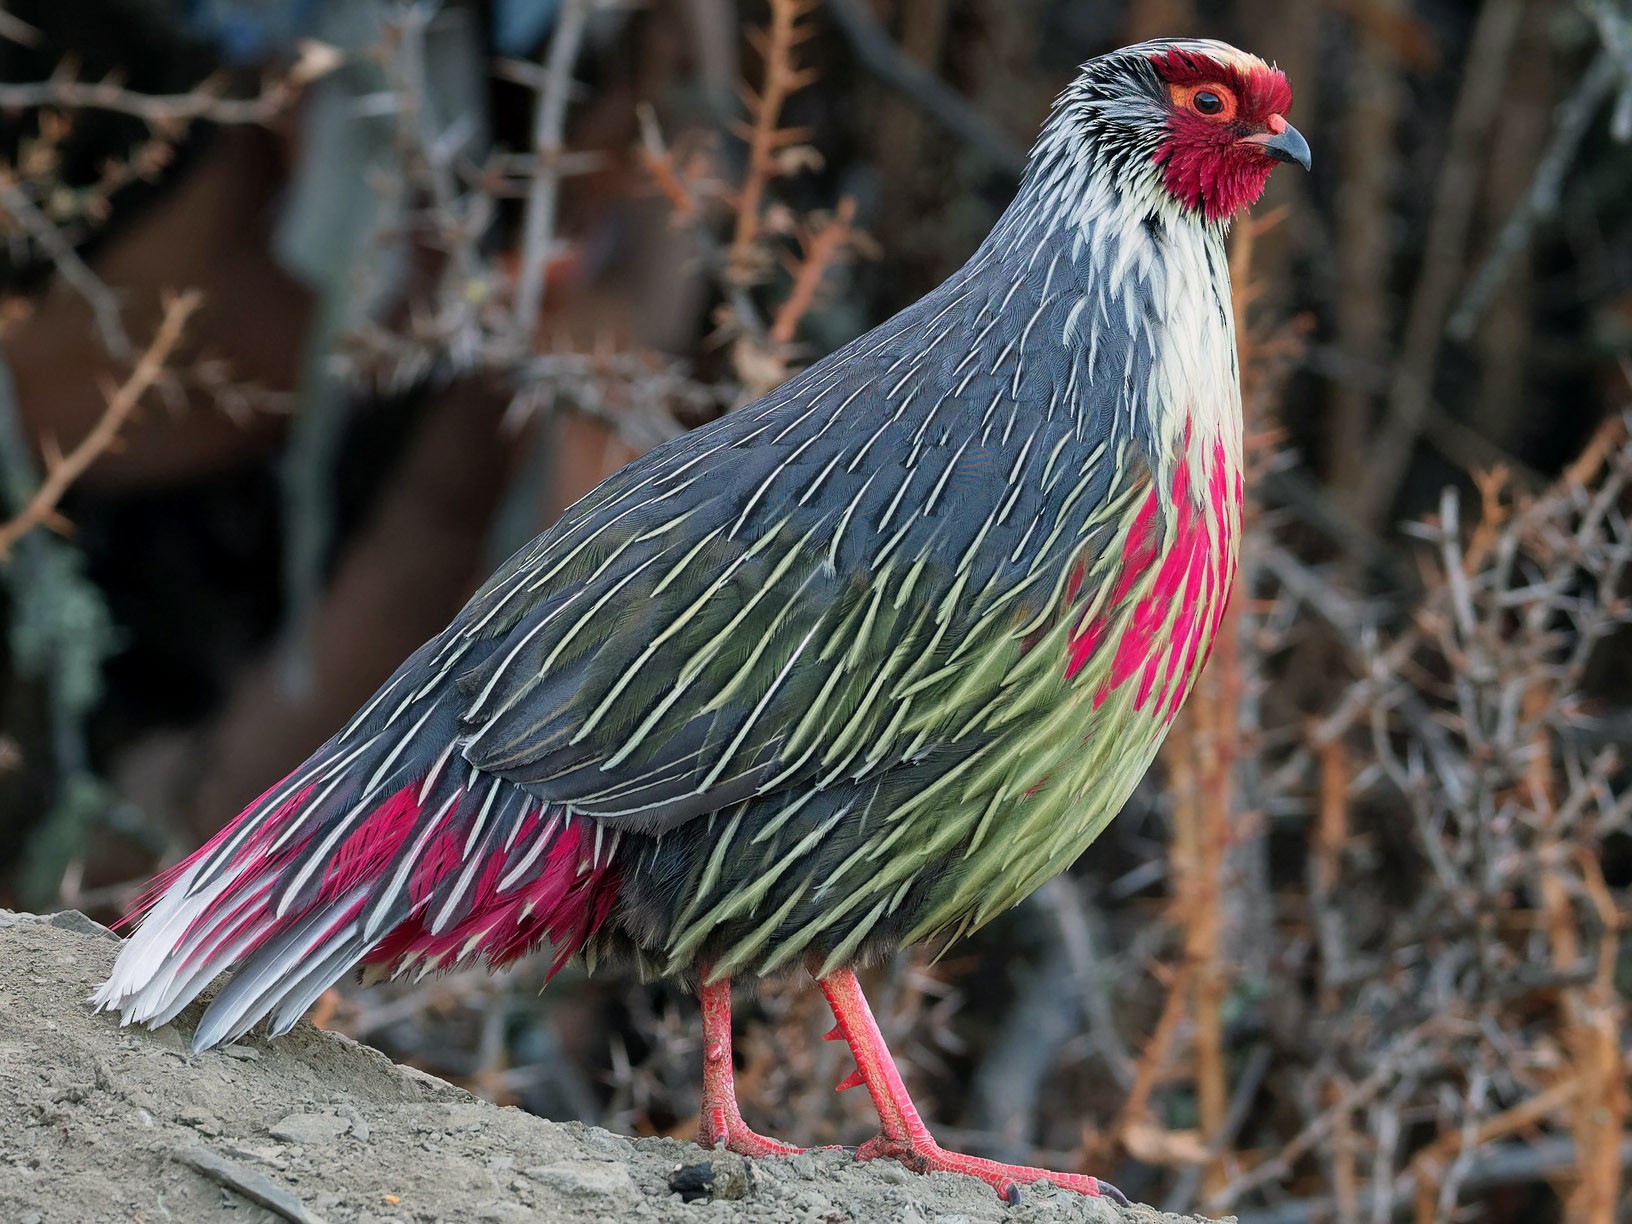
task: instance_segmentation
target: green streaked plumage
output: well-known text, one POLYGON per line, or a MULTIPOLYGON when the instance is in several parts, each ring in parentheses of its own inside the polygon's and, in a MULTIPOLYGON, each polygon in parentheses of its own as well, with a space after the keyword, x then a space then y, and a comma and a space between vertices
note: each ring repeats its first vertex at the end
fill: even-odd
MULTIPOLYGON (((609 478, 501 570, 442 634, 415 653, 342 730, 174 872, 96 1000, 135 1021, 166 1022, 224 966, 240 969, 208 1009, 194 1042, 219 1044, 266 1016, 279 1031, 353 964, 428 971, 482 960, 501 965, 548 941, 557 955, 631 953, 651 971, 719 976, 808 965, 822 972, 916 939, 951 936, 988 921, 1068 864, 1108 824, 1145 770, 1204 662, 1234 576, 1240 513, 1241 422, 1221 217, 1258 190, 1275 157, 1301 158, 1297 133, 1267 111, 1250 139, 1183 107, 1215 85, 1267 106, 1290 100, 1279 73, 1218 43, 1155 43, 1094 60, 1060 100, 1014 202, 969 264, 920 302, 755 403, 652 451, 609 478)), ((828 995, 856 1019, 853 990, 828 995)))
MULTIPOLYGON (((1155 754, 1168 718, 1110 676, 1117 645, 1159 575, 1127 572, 1130 532, 1143 509, 1164 553, 1196 509, 1175 513, 1171 472, 1193 463, 1200 484, 1212 450, 1163 452, 1140 394, 1161 383, 1154 332, 1104 320, 1150 318, 1137 299, 1174 293, 1147 263, 1143 278, 1108 287, 1059 252, 1021 262, 994 248, 897 322, 717 425, 677 440, 609 479, 489 583, 434 649, 434 664, 466 694, 460 751, 471 764, 622 833, 620 900, 596 945, 636 953, 661 972, 707 959, 718 973, 773 971, 812 957, 831 965, 886 944, 947 934, 984 923, 1077 857, 1114 815, 1155 754), (1054 339, 1051 360, 1030 363, 988 325, 999 318, 1054 339), (1105 645, 1074 670, 1070 644, 1097 623, 1105 645)), ((1196 251, 1194 310, 1206 315, 1219 290, 1207 280, 1222 262, 1213 234, 1196 251)), ((1228 315, 1213 315, 1219 393, 1232 394, 1228 315)), ((1235 532, 1222 522, 1210 529, 1220 603, 1235 532)))

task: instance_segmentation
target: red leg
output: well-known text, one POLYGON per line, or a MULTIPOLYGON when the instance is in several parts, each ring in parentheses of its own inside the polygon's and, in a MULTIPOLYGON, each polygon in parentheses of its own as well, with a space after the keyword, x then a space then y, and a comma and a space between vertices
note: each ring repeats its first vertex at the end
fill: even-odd
POLYGON ((841 1090, 865 1084, 880 1117, 880 1133, 861 1147, 856 1156, 861 1160, 888 1157, 916 1172, 950 1171, 976 1177, 993 1187, 1002 1198, 1014 1205, 1020 1201, 1020 1186, 1045 1179, 1056 1186, 1092 1196, 1105 1196, 1126 1204, 1128 1199, 1112 1186, 1088 1175, 1057 1173, 1036 1167, 1012 1165, 944 1151, 929 1133, 911 1099, 853 972, 844 969, 817 980, 838 1022, 833 1036, 843 1036, 856 1059, 857 1070, 837 1087, 841 1090))
POLYGON ((731 991, 728 978, 709 983, 705 979, 699 990, 703 1021, 704 1072, 698 1143, 705 1148, 724 1149, 752 1158, 798 1154, 803 1150, 759 1135, 746 1126, 741 1116, 735 1095, 732 1047, 731 991))

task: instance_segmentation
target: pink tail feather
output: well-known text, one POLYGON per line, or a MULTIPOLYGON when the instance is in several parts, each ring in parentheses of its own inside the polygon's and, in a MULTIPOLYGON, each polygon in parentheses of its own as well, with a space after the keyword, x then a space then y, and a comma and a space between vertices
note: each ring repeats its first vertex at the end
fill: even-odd
POLYGON ((192 1040, 196 1050, 238 1038, 265 1016, 274 1035, 288 1030, 320 994, 354 966, 365 962, 393 975, 415 968, 420 974, 484 962, 500 966, 548 942, 556 972, 607 918, 616 895, 616 836, 560 809, 544 807, 517 786, 473 770, 462 780, 443 754, 427 772, 401 768, 382 781, 394 753, 364 785, 371 768, 367 752, 340 753, 332 741, 301 769, 261 797, 199 850, 155 879, 124 923, 145 915, 92 1003, 121 1011, 122 1023, 163 1024, 173 1019, 223 970, 237 970, 209 1006, 192 1040))

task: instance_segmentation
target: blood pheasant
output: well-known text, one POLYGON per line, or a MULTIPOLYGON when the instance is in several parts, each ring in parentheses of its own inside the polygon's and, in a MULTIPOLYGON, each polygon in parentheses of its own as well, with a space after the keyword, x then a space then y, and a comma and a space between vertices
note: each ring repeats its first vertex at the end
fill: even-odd
POLYGON ((515 557, 320 750, 154 886, 145 918, 94 1001, 154 1026, 169 1021, 223 969, 236 968, 197 1026, 195 1048, 232 1040, 263 1018, 283 1033, 326 988, 359 963, 390 973, 508 962, 546 944, 555 960, 618 958, 699 984, 706 1033, 702 1141, 756 1156, 794 1151, 747 1130, 734 1101, 729 979, 807 968, 826 995, 880 1114, 881 1130, 859 1153, 980 1176, 1008 1197, 1040 1177, 1095 1195, 1102 1182, 947 1153, 924 1130, 851 969, 911 941, 951 938, 990 920, 1071 862, 1106 827, 1147 767, 1206 659, 1234 579, 1242 493, 1240 405, 1223 234, 1232 215, 1257 199, 1276 161, 1309 162, 1281 72, 1217 41, 1154 41, 1093 59, 1055 104, 1012 204, 968 263, 927 297, 754 403, 657 448, 610 477, 515 557))

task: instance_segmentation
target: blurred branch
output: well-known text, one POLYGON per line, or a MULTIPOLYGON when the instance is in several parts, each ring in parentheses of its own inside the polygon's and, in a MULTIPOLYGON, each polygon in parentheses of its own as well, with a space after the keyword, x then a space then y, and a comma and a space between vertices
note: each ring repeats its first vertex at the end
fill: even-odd
MULTIPOLYGON (((83 555, 63 539, 26 531, 15 542, 15 553, 0 571, 0 584, 6 588, 8 665, 13 675, 39 683, 47 722, 40 755, 54 771, 53 794, 40 822, 29 832, 17 873, 18 891, 25 904, 42 908, 62 894, 65 874, 88 840, 93 823, 107 810, 107 796, 91 768, 84 724, 102 692, 102 667, 118 646, 112 618, 100 589, 87 577, 83 555)), ((0 361, 0 508, 21 514, 39 483, 33 453, 22 423, 9 368, 0 361)))
POLYGON ((1516 39, 1524 9, 1523 0, 1487 0, 1480 9, 1453 114, 1446 152, 1437 182, 1419 274, 1404 326, 1402 349, 1397 358, 1386 415, 1369 449, 1366 480, 1352 492, 1355 515, 1362 525, 1375 527, 1388 514, 1408 473, 1412 456, 1430 407, 1444 320, 1460 274, 1477 197, 1476 185, 1485 138, 1503 101, 1507 63, 1516 39))
POLYGON ((1111 983, 1106 959, 1099 952, 1096 931, 1103 918, 1075 886, 1068 874, 1051 879, 1035 894, 1039 904, 1049 911, 1059 929, 1059 938, 1068 956, 1069 969, 1083 994, 1083 1008, 1091 1038, 1114 1078, 1124 1088, 1132 1084, 1135 1074, 1134 1059, 1117 1031, 1110 990, 1111 983))
POLYGON ((1409 577, 1393 554, 1376 535, 1363 529, 1344 514, 1330 493, 1317 482, 1307 468, 1300 466, 1267 472, 1259 484, 1261 495, 1272 505, 1283 506, 1297 513, 1302 523, 1317 531, 1337 548, 1350 555, 1359 567, 1387 575, 1391 587, 1402 591, 1409 588, 1409 577))
POLYGON ((768 182, 779 173, 778 155, 807 136, 803 129, 783 129, 780 115, 788 97, 816 79, 815 71, 796 64, 795 49, 812 35, 813 27, 803 22, 815 0, 772 0, 770 27, 749 31, 749 40, 760 53, 764 72, 763 84, 757 91, 744 83, 742 88, 750 119, 746 128, 738 130, 749 145, 747 169, 737 202, 735 231, 727 254, 727 276, 740 285, 755 280, 759 264, 755 250, 763 224, 763 198, 768 182))
POLYGON ((37 526, 60 527, 61 519, 56 507, 72 484, 103 454, 115 444, 124 425, 143 397, 164 374, 166 364, 180 341, 186 324, 202 300, 195 290, 170 299, 153 340, 137 362, 129 378, 109 393, 106 409, 90 432, 65 455, 48 456, 45 477, 21 511, 0 526, 0 560, 6 559, 18 539, 37 526))
POLYGON ((1277 1153, 1233 1179, 1219 1191, 1204 1200, 1203 1207, 1209 1211, 1227 1210, 1251 1190, 1289 1175, 1296 1161, 1305 1153, 1327 1140, 1341 1115, 1350 1112, 1389 1089, 1402 1065, 1423 1057, 1427 1039, 1438 1022, 1429 1019, 1412 1031, 1400 1034, 1377 1059, 1370 1073, 1314 1118, 1277 1153))
POLYGON ((731 388, 703 383, 691 378, 681 363, 639 353, 592 354, 557 350, 537 355, 517 369, 520 390, 506 417, 506 425, 513 428, 541 409, 563 408, 605 426, 640 453, 683 432, 675 413, 710 417, 731 401, 731 388))
POLYGON ((762 82, 758 90, 744 82, 739 87, 748 119, 732 126, 749 147, 740 183, 734 190, 707 172, 682 163, 666 145, 650 108, 639 110, 641 161, 655 186, 673 208, 675 222, 688 226, 725 300, 716 314, 719 336, 730 338, 732 364, 742 393, 752 398, 782 383, 790 374, 790 345, 803 318, 813 306, 828 272, 865 239, 854 227, 855 203, 843 198, 833 214, 817 225, 769 197, 770 183, 818 161, 816 153, 804 144, 807 131, 781 123, 788 97, 812 83, 818 74, 798 62, 797 49, 815 33, 807 19, 817 0, 773 0, 769 24, 746 35, 762 60, 762 82), (779 246, 791 238, 799 253, 782 257, 792 283, 768 324, 754 293, 755 286, 769 279, 779 246), (730 241, 723 249, 711 232, 706 204, 724 198, 735 216, 730 241))
MULTIPOLYGON (((1252 1105, 1274 1061, 1274 1050, 1268 1042, 1261 1042, 1252 1049, 1231 1093, 1228 1111, 1217 1133, 1208 1138, 1207 1154, 1209 1162, 1216 1161, 1232 1149, 1241 1129, 1247 1122, 1252 1105)), ((1162 1209, 1167 1212, 1184 1213, 1193 1205, 1204 1174, 1209 1165, 1198 1163, 1186 1167, 1179 1176, 1162 1209)))
MULTIPOLYGON (((1569 1173, 1576 1163, 1576 1143, 1568 1137, 1547 1137, 1528 1142, 1499 1143, 1482 1147, 1469 1163, 1460 1186, 1466 1195, 1499 1187, 1541 1183, 1569 1173)), ((1329 1199, 1295 1199, 1269 1208, 1243 1211, 1239 1214, 1239 1224, 1321 1224, 1334 1218, 1335 1204, 1329 1199)), ((1417 1192, 1415 1176, 1407 1173, 1380 1207, 1384 1218, 1405 1212, 1417 1192)), ((1620 1161, 1632 1165, 1632 1137, 1622 1140, 1618 1149, 1620 1161)))
POLYGON ((1628 89, 1627 72, 1606 48, 1597 55, 1570 95, 1559 105, 1553 132, 1526 196, 1504 224, 1485 259, 1471 279, 1445 329, 1453 340, 1464 341, 1471 338, 1514 259, 1527 247, 1536 228, 1557 213, 1564 175, 1573 164, 1591 121, 1618 85, 1628 89))
POLYGON ((1377 401, 1387 388, 1395 293, 1391 288, 1401 236, 1392 205, 1397 188, 1399 123, 1406 103, 1405 63, 1395 31, 1405 19, 1402 0, 1375 0, 1342 6, 1352 24, 1355 46, 1345 85, 1352 98, 1333 134, 1341 146, 1344 186, 1333 203, 1332 272, 1344 288, 1332 301, 1329 321, 1334 342, 1329 352, 1313 345, 1305 359, 1323 364, 1331 385, 1331 424, 1323 442, 1323 470, 1348 529, 1363 537, 1369 534, 1347 511, 1368 475, 1368 465, 1355 459, 1364 454, 1373 435, 1377 401))
POLYGON ((837 208, 803 244, 802 256, 792 265, 793 284, 788 294, 776 312, 768 334, 772 343, 786 345, 793 340, 800 322, 812 307, 826 275, 842 258, 856 238, 853 223, 856 209, 854 198, 845 196, 837 208))
POLYGON ((1061 1048, 1078 1032, 1083 982, 1071 970, 1071 952, 1050 924, 1041 924, 1050 944, 1015 969, 1010 986, 1013 1001, 970 1079, 968 1111, 973 1128, 999 1138, 996 1154, 1001 1159, 1030 1160, 1041 1098, 1045 1094, 1061 1048))
POLYGON ((111 355, 119 359, 127 359, 133 348, 125 327, 116 295, 87 265, 55 224, 36 207, 23 189, 0 173, 0 208, 17 222, 32 241, 45 253, 59 275, 90 307, 103 343, 111 355))
POLYGON ((684 226, 692 224, 699 220, 700 205, 699 194, 679 163, 676 153, 667 146, 652 106, 643 102, 637 105, 636 113, 641 135, 639 154, 642 164, 669 206, 674 223, 684 226))
POLYGON ((211 77, 184 94, 154 95, 130 91, 112 80, 87 83, 58 75, 44 81, 21 83, 0 83, 0 110, 44 108, 102 110, 131 116, 153 125, 179 125, 201 120, 223 125, 264 125, 276 117, 291 104, 305 85, 339 66, 341 54, 329 45, 308 39, 300 44, 300 57, 289 71, 273 79, 253 98, 230 98, 222 96, 224 82, 211 77))
POLYGON ((24 47, 33 48, 38 46, 41 38, 40 30, 0 8, 0 38, 4 38, 24 47))
POLYGON ((548 47, 545 79, 537 97, 533 125, 533 149, 539 163, 526 200, 520 272, 514 305, 513 334, 518 348, 525 353, 534 348, 545 288, 545 272, 554 242, 554 227, 558 202, 566 116, 572 73, 594 0, 564 0, 548 47))
POLYGON ((826 0, 826 5, 864 65, 885 84, 909 97, 955 137, 959 137, 1006 176, 1018 179, 1026 164, 1026 149, 1008 137, 990 118, 941 80, 936 74, 905 55, 878 23, 863 0, 826 0))

